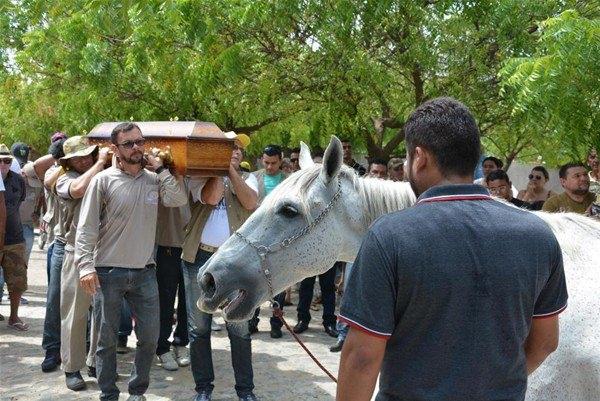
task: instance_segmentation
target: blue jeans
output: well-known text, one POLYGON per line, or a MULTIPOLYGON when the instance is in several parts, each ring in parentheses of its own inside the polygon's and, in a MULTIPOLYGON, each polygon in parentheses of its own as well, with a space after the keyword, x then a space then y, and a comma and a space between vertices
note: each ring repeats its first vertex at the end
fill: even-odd
POLYGON ((101 289, 94 296, 94 320, 100 322, 96 361, 98 384, 101 391, 100 400, 119 400, 119 390, 116 385, 117 371, 116 351, 123 299, 127 301, 136 319, 135 331, 138 342, 131 374, 128 386, 128 392, 133 395, 141 395, 145 393, 149 385, 151 369, 155 353, 159 331, 159 306, 155 267, 151 266, 141 269, 131 269, 115 267, 96 267, 101 289))
MULTIPOLYGON (((338 341, 345 341, 346 338, 349 331, 349 326, 345 323, 341 321, 338 321, 337 324, 338 337, 338 341)), ((353 263, 346 263, 345 271, 344 276, 344 284, 343 288, 345 292, 353 265, 353 263)))
MULTIPOLYGON (((198 394, 202 391, 212 392, 214 379, 211 345, 211 329, 212 315, 201 311, 197 308, 196 303, 201 293, 196 279, 199 271, 212 254, 199 249, 194 264, 183 261, 182 265, 185 288, 190 347, 191 368, 195 383, 195 389, 198 394)), ((239 323, 231 323, 227 322, 226 326, 231 347, 232 362, 235 379, 235 390, 239 397, 250 394, 254 390, 251 346, 251 341, 247 322, 239 323)))
POLYGON ((54 241, 52 248, 52 254, 50 260, 50 272, 47 296, 43 335, 42 346, 46 352, 53 351, 59 352, 60 348, 61 328, 60 303, 61 281, 61 273, 63 262, 65 244, 59 241, 54 241))
POLYGON ((47 273, 47 277, 48 285, 50 282, 51 260, 54 247, 54 242, 51 242, 53 243, 49 245, 47 249, 47 261, 46 265, 47 273))
POLYGON ((122 303, 120 323, 118 333, 118 338, 127 338, 132 333, 133 329, 133 318, 132 314, 131 309, 128 304, 124 299, 122 303))

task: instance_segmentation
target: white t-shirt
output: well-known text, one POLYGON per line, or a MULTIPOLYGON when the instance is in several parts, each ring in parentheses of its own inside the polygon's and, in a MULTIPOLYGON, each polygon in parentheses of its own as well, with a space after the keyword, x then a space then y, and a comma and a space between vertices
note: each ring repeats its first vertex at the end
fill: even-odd
POLYGON ((17 160, 13 156, 11 166, 10 165, 10 170, 20 175, 21 173, 21 169, 19 164, 17 160))
MULTIPOLYGON (((215 247, 219 247, 230 237, 231 233, 229 229, 229 224, 225 201, 225 197, 223 197, 219 203, 211 213, 206 223, 201 236, 201 243, 215 247)), ((248 186, 258 194, 258 181, 254 175, 250 174, 245 181, 248 186)), ((194 192, 198 194, 201 192, 194 192)))
POLYGON ((0 175, 0 191, 5 191, 5 187, 4 186, 2 177, 0 175))

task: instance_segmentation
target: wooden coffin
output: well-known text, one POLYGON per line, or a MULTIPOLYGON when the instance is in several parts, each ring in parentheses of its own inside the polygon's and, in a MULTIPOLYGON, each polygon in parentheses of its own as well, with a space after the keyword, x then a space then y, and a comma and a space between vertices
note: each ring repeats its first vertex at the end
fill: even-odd
MULTIPOLYGON (((153 148, 158 148, 164 150, 169 146, 173 159, 173 165, 169 167, 173 169, 180 175, 197 176, 212 176, 227 175, 234 143, 234 139, 226 137, 215 123, 195 121, 161 121, 159 122, 136 122, 140 128, 146 141, 144 150, 148 151, 153 148)), ((97 125, 87 135, 91 143, 96 143, 100 145, 110 145, 110 135, 113 130, 120 122, 106 122, 97 125)))

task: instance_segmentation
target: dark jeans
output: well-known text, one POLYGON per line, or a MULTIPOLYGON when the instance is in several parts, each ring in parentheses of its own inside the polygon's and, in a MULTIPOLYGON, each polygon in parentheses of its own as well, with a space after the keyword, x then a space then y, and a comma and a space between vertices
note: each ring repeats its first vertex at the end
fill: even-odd
MULTIPOLYGON (((277 317, 273 314, 270 319, 270 324, 272 328, 278 328, 280 329, 283 325, 283 323, 279 317, 277 317)), ((273 301, 278 303, 279 306, 283 311, 285 299, 285 291, 276 295, 273 299, 273 301)), ((260 307, 255 310, 254 315, 248 323, 257 326, 260 320, 259 316, 260 314, 260 307)))
POLYGON ((178 346, 187 346, 189 342, 188 338, 187 317, 185 297, 185 288, 181 266, 181 255, 182 249, 177 247, 168 247, 158 246, 156 255, 157 269, 157 277, 159 293, 160 309, 160 332, 156 354, 161 355, 169 351, 171 347, 171 343, 168 340, 173 330, 173 317, 176 295, 178 295, 177 320, 174 336, 173 345, 178 346))
POLYGON ((52 253, 50 259, 50 270, 44 324, 42 346, 46 352, 59 352, 61 343, 61 327, 60 304, 61 280, 61 273, 63 262, 65 244, 59 241, 54 241, 50 248, 52 248, 52 253))
POLYGON ((145 393, 149 385, 150 377, 150 371, 154 358, 159 332, 159 307, 158 292, 155 266, 139 269, 131 269, 115 267, 96 267, 101 289, 94 296, 94 312, 96 321, 100 321, 98 345, 96 355, 96 361, 98 384, 101 391, 100 400, 118 400, 119 390, 115 383, 117 376, 116 356, 117 338, 120 323, 123 298, 127 301, 132 313, 136 318, 135 332, 138 341, 128 389, 129 393, 133 395, 140 395, 145 393))
POLYGON ((46 265, 47 273, 47 277, 48 285, 50 282, 50 277, 51 263, 51 259, 54 246, 54 242, 51 243, 53 244, 50 244, 47 250, 47 261, 46 265))
MULTIPOLYGON (((320 285, 323 309, 323 326, 331 326, 336 324, 335 307, 335 280, 337 268, 341 262, 336 262, 332 268, 318 276, 320 285)), ((309 322, 311 321, 310 306, 312 301, 316 276, 306 278, 301 281, 299 292, 299 300, 297 308, 298 316, 298 320, 309 322)))
MULTIPOLYGON (((214 379, 211 345, 211 329, 212 315, 199 310, 196 305, 200 291, 197 281, 197 276, 199 271, 212 254, 199 249, 194 264, 183 261, 182 266, 185 286, 188 317, 188 323, 190 346, 191 368, 195 383, 195 392, 207 391, 212 392, 214 379)), ((250 393, 254 390, 251 343, 247 322, 239 323, 231 323, 227 322, 226 326, 231 347, 232 364, 234 372, 236 392, 240 398, 250 393)))
POLYGON ((132 314, 131 309, 129 305, 125 299, 123 299, 121 311, 121 315, 118 333, 118 338, 127 338, 132 333, 133 329, 133 318, 132 314))

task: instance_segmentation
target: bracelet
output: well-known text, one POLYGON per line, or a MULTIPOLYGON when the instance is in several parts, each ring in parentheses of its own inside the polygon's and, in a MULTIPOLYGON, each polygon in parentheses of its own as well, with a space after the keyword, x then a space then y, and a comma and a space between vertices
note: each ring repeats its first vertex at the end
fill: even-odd
POLYGON ((158 167, 155 171, 156 174, 159 174, 166 169, 164 166, 159 166, 161 167, 158 167))

